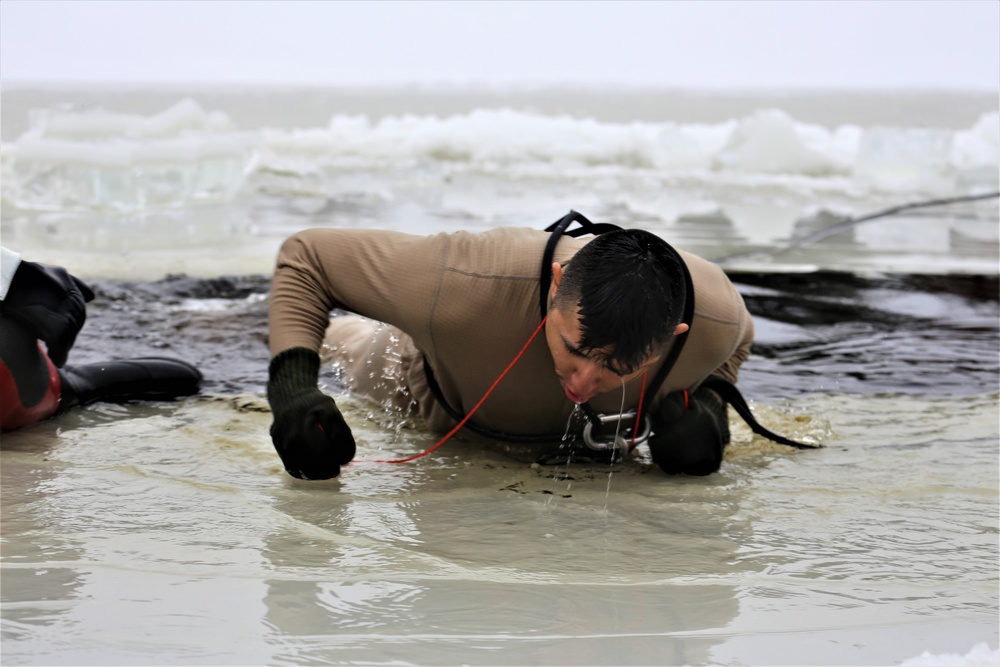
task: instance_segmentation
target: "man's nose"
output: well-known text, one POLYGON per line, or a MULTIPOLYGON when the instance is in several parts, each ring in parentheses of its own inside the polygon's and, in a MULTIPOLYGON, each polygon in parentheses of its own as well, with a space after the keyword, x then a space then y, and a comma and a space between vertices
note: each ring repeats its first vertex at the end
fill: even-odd
POLYGON ((573 375, 575 390, 580 392, 589 394, 596 393, 601 383, 605 371, 593 363, 581 363, 576 368, 573 375))

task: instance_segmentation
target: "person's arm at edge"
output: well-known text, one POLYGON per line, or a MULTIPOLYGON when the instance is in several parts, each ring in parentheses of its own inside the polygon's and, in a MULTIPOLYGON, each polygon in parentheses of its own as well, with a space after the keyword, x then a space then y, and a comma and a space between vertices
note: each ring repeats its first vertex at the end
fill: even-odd
POLYGON ((6 248, 0 247, 0 302, 5 299, 16 272, 21 262, 20 254, 6 248))

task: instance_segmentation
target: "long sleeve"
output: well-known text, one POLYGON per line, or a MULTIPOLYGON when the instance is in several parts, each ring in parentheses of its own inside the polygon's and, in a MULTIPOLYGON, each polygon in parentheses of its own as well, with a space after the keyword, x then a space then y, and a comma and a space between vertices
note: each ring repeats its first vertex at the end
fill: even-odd
POLYGON ((269 309, 269 343, 272 356, 293 346, 319 350, 331 310, 338 308, 397 326, 418 340, 425 338, 442 270, 442 256, 447 253, 448 235, 425 237, 396 232, 365 230, 313 229, 293 235, 281 247, 272 281, 269 309))
MULTIPOLYGON (((478 233, 458 232, 424 236, 377 230, 314 229, 295 234, 281 247, 272 283, 269 308, 269 343, 272 357, 293 346, 320 351, 332 309, 341 309, 392 325, 407 335, 432 369, 447 401, 462 413, 478 402, 521 349, 539 324, 539 271, 548 234, 537 230, 500 228, 478 233)), ((660 392, 695 388, 709 375, 716 372, 734 381, 752 343, 752 322, 739 294, 719 266, 683 252, 696 288, 696 307, 691 336, 660 392)), ((563 431, 574 408, 559 385, 548 344, 541 338, 535 340, 477 413, 477 423, 501 430, 534 434, 563 431)), ((622 393, 616 390, 595 397, 590 403, 600 412, 617 412, 622 404, 622 393)), ((557 246, 555 261, 565 264, 588 239, 563 238, 557 246)), ((637 404, 643 383, 638 378, 624 385, 626 409, 637 404)))

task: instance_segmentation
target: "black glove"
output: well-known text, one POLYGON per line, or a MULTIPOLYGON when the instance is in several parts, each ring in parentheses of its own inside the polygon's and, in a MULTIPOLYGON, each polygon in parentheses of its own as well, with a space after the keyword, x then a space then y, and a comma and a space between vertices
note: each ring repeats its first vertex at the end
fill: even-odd
POLYGON ((339 475, 341 466, 351 461, 355 455, 356 445, 351 431, 333 400, 318 389, 319 356, 315 351, 302 347, 286 349, 274 357, 269 365, 268 399, 272 408, 274 419, 270 431, 273 443, 288 473, 296 478, 310 480, 330 479, 339 475))
POLYGON ((651 414, 653 430, 648 443, 653 460, 668 474, 708 475, 720 469, 724 450, 730 439, 726 404, 713 392, 704 388, 700 388, 685 398, 686 392, 676 391, 667 395, 661 405, 651 414))
POLYGON ((94 294, 88 286, 62 268, 31 262, 22 261, 18 266, 5 299, 2 303, 2 312, 25 327, 46 345, 48 355, 55 366, 62 367, 75 340, 86 319, 85 303, 94 299, 94 294))

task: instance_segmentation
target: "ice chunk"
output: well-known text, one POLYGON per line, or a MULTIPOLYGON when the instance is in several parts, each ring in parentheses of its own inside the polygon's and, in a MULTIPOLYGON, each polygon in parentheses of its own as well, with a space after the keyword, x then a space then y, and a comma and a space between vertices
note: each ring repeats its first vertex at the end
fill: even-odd
POLYGON ((975 194, 995 191, 1000 180, 1000 112, 983 114, 970 130, 955 133, 954 140, 951 151, 951 161, 956 169, 956 190, 962 193, 975 194))
POLYGON ((951 159, 955 166, 962 168, 971 168, 987 166, 996 167, 1000 161, 1000 112, 993 112, 982 115, 970 130, 956 132, 951 153, 951 159))
POLYGON ((150 209, 171 208, 199 202, 223 202, 231 200, 241 188, 256 159, 257 135, 236 131, 225 114, 205 112, 195 101, 186 99, 153 116, 118 114, 99 109, 55 109, 33 112, 30 129, 12 144, 3 146, 4 171, 3 196, 19 208, 30 210, 87 210, 131 213, 150 209))
POLYGON ((902 663, 902 667, 953 667, 994 666, 1000 663, 1000 649, 991 649, 987 643, 983 642, 975 645, 966 655, 943 653, 945 654, 933 654, 926 650, 920 655, 906 660, 902 663))
POLYGON ((783 173, 795 173, 822 175, 841 171, 843 166, 833 153, 821 149, 822 143, 833 144, 833 137, 824 128, 799 126, 786 112, 774 109, 760 111, 740 122, 721 151, 715 156, 718 166, 744 172, 783 173))
POLYGON ((923 128, 874 127, 864 131, 854 169, 854 175, 873 184, 879 188, 891 191, 920 190, 934 192, 950 192, 954 173, 950 160, 953 132, 943 129, 923 128))

